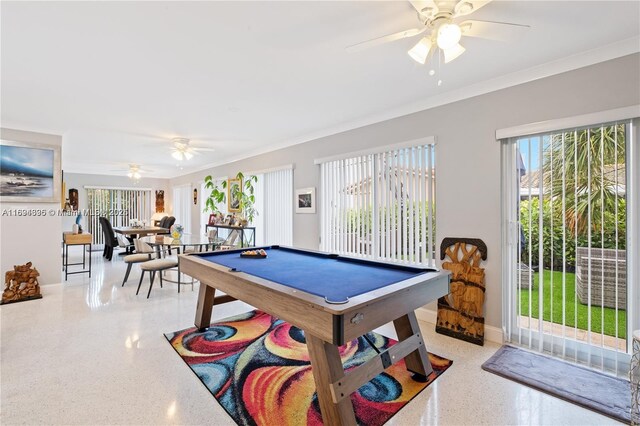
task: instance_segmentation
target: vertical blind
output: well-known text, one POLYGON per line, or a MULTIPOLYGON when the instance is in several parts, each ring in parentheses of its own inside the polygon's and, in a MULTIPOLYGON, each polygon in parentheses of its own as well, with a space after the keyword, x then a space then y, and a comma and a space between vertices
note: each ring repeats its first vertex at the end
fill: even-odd
POLYGON ((111 223, 113 227, 128 226, 130 219, 149 220, 151 215, 151 190, 143 190, 123 189, 87 188, 87 198, 89 211, 87 216, 88 232, 92 234, 93 244, 100 244, 104 243, 103 234, 99 222, 99 217, 106 217, 111 223))
POLYGON ((506 253, 504 277, 507 295, 504 314, 505 338, 510 342, 616 374, 625 374, 628 368, 629 313, 635 309, 627 277, 627 195, 633 185, 626 179, 628 164, 626 154, 630 140, 629 123, 608 123, 576 129, 570 129, 527 137, 513 138, 503 144, 503 206, 507 220, 505 236, 506 253))
POLYGON ((173 187, 173 215, 175 218, 175 224, 183 225, 184 233, 191 233, 191 212, 192 196, 190 183, 185 185, 182 185, 173 187))
POLYGON ((392 149, 381 152, 321 162, 321 249, 325 251, 385 261, 425 265, 434 265, 435 241, 435 159, 434 144, 423 144, 405 148, 392 149))
POLYGON ((262 175, 264 196, 263 196, 262 221, 264 228, 263 236, 265 245, 277 244, 286 245, 293 245, 293 169, 284 169, 265 173, 262 175))

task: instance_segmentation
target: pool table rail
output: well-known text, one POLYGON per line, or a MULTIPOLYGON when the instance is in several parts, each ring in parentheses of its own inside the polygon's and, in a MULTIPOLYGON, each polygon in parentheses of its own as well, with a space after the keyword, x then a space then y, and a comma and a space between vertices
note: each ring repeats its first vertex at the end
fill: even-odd
POLYGON ((240 271, 232 271, 227 267, 204 259, 202 255, 194 254, 180 255, 180 271, 201 281, 201 285, 195 325, 202 329, 210 326, 210 312, 214 303, 216 289, 232 298, 243 301, 257 308, 270 313, 300 328, 308 330, 327 341, 341 345, 366 333, 371 330, 394 320, 410 310, 414 310, 448 293, 450 281, 450 271, 428 272, 416 275, 408 279, 352 297, 347 303, 337 305, 328 303, 322 297, 240 271))

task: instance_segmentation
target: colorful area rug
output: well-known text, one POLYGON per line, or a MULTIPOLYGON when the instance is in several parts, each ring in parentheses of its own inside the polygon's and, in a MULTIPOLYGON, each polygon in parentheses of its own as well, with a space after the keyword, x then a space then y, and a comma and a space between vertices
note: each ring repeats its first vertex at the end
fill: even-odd
MULTIPOLYGON (((322 421, 304 335, 300 329, 260 311, 252 311, 247 313, 225 319, 211 326, 206 332, 199 332, 194 328, 165 334, 171 345, 238 425, 321 425, 322 421)), ((429 353, 434 372, 425 383, 414 381, 402 361, 393 365, 361 388, 351 396, 358 423, 362 425, 382 425, 431 383, 451 365, 452 361, 429 353)), ((376 354, 363 337, 340 347, 340 353, 346 370, 354 369, 376 354)), ((387 348, 398 342, 375 333, 368 333, 369 337, 380 350, 387 348)))
POLYGON ((629 381, 614 377, 583 367, 550 357, 514 347, 505 345, 500 348, 493 356, 481 366, 485 370, 531 387, 613 418, 624 423, 630 423, 631 401, 631 389, 629 381))

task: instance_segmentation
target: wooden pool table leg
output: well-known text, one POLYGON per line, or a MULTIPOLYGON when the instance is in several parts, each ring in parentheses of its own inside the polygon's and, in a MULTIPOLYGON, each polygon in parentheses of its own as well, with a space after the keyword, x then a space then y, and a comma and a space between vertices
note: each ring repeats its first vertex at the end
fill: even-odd
POLYGON ((201 331, 203 331, 210 326, 213 306, 215 297, 215 288, 200 282, 199 292, 194 325, 201 331))
POLYGON ((356 421, 352 403, 349 397, 343 399, 337 403, 333 402, 330 386, 333 383, 341 379, 345 374, 337 346, 324 341, 316 337, 309 333, 305 332, 306 341, 311 361, 312 371, 315 381, 318 399, 321 410, 324 425, 356 425, 356 421))
POLYGON ((398 337, 398 341, 402 341, 416 334, 420 337, 423 343, 414 351, 404 358, 407 370, 422 376, 424 380, 434 371, 429 360, 428 355, 422 334, 414 311, 409 313, 400 317, 394 321, 394 325, 398 337))

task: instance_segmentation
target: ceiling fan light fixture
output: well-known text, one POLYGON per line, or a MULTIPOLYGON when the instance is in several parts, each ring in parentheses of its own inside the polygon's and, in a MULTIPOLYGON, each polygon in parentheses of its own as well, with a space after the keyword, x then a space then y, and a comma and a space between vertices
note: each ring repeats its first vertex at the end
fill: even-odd
POLYGON ((177 150, 173 151, 172 154, 171 154, 173 158, 179 161, 182 161, 183 159, 183 154, 181 151, 177 150))
POLYGON ((193 158, 193 154, 188 151, 185 151, 183 154, 186 159, 187 160, 191 160, 189 159, 193 158))
POLYGON ((473 26, 471 22, 466 22, 459 26, 463 35, 467 33, 472 27, 473 26))
POLYGON ((408 51, 409 56, 417 62, 423 65, 426 61, 432 46, 432 41, 428 37, 424 37, 415 45, 408 51))
POLYGON ((129 166, 129 171, 126 175, 131 179, 138 180, 142 177, 139 171, 140 170, 138 165, 133 164, 129 166))
POLYGON ((457 4, 456 7, 456 13, 465 15, 470 13, 472 12, 474 8, 472 3, 468 2, 462 2, 457 4))
POLYGON ((452 47, 448 49, 444 49, 445 64, 450 62, 452 61, 464 53, 466 49, 458 43, 452 47))
POLYGON ((461 38, 462 34, 461 28, 456 24, 450 23, 448 24, 444 24, 439 27, 437 33, 437 44, 439 48, 445 51, 454 47, 458 44, 461 38))

